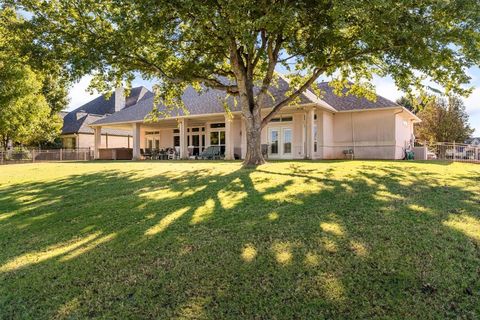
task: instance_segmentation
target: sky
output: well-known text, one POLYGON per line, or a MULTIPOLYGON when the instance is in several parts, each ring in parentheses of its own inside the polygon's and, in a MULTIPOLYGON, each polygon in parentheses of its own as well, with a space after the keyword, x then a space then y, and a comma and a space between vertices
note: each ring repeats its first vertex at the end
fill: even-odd
MULTIPOLYGON (((468 73, 471 78, 471 84, 474 88, 474 90, 470 96, 464 99, 466 110, 469 115, 469 122, 471 127, 475 129, 473 136, 480 136, 480 67, 468 69, 468 73)), ((85 76, 78 82, 72 86, 69 92, 70 103, 68 109, 68 110, 72 110, 80 106, 98 96, 99 94, 90 95, 86 90, 91 79, 91 76, 85 76)), ((376 88, 377 94, 393 101, 402 96, 402 92, 396 87, 394 81, 390 78, 383 78, 377 77, 372 81, 376 88)), ((133 82, 133 87, 142 85, 151 90, 153 83, 137 77, 133 82)))

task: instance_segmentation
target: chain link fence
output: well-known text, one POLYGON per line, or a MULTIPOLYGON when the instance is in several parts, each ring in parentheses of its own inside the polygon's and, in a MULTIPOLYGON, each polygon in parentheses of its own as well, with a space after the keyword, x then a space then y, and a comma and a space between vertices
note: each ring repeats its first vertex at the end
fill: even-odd
POLYGON ((45 150, 39 149, 32 149, 23 148, 19 149, 15 149, 4 151, 0 151, 0 165, 8 164, 29 163, 41 162, 56 161, 86 161, 94 159, 93 151, 89 148, 69 149, 49 149, 45 150))

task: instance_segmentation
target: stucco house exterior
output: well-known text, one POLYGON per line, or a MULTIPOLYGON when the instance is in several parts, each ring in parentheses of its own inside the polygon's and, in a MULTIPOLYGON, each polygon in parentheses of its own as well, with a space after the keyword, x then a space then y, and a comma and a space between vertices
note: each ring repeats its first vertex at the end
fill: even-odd
MULTIPOLYGON (((150 91, 144 87, 131 88, 129 96, 125 98, 123 90, 120 88, 116 89, 108 99, 103 95, 96 98, 70 112, 62 112, 63 124, 61 135, 63 148, 70 149, 89 148, 94 149, 94 131, 89 125, 96 121, 116 112, 134 105, 150 91)), ((100 148, 131 148, 133 140, 131 130, 121 130, 113 128, 104 128, 101 133, 101 137, 100 148)))
MULTIPOLYGON (((343 159, 352 153, 355 159, 403 159, 405 150, 413 140, 413 125, 421 120, 405 108, 381 96, 377 96, 376 102, 350 95, 337 97, 327 82, 317 83, 323 94, 319 97, 309 90, 302 94, 298 104, 286 107, 263 129, 261 139, 263 144, 268 145, 268 159, 343 159)), ((99 156, 99 150, 103 146, 101 136, 105 129, 109 130, 130 131, 132 136, 133 159, 141 159, 141 149, 178 147, 181 159, 198 154, 208 146, 220 146, 226 159, 243 158, 246 152, 245 128, 239 106, 235 104, 232 97, 227 97, 223 91, 211 89, 199 94, 191 87, 184 92, 182 98, 188 113, 178 109, 172 113, 161 104, 156 107, 170 115, 155 122, 145 121, 145 117, 153 110, 154 98, 152 92, 147 92, 136 104, 90 123, 95 135, 95 156, 99 156), (226 101, 231 112, 226 113, 224 105, 226 101)), ((271 100, 262 111, 265 116, 271 109, 275 101, 281 101, 289 88, 288 82, 281 77, 277 86, 270 88, 271 100)))

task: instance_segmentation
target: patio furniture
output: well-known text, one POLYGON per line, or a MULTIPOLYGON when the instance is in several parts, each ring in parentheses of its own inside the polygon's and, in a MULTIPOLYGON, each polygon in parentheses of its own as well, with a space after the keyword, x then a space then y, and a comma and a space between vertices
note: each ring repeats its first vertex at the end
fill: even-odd
POLYGON ((198 158, 204 160, 206 159, 209 160, 221 159, 222 157, 221 150, 220 146, 209 146, 211 147, 207 147, 204 151, 199 154, 198 158))
POLYGON ((354 153, 353 149, 345 149, 347 150, 343 150, 343 152, 345 159, 348 159, 353 160, 354 158, 354 153))
POLYGON ((151 150, 147 149, 140 149, 140 153, 143 158, 148 159, 152 159, 152 155, 151 150))
POLYGON ((269 145, 267 144, 262 144, 261 147, 261 151, 264 158, 267 159, 268 157, 268 149, 269 145))
POLYGON ((174 148, 168 148, 167 153, 167 159, 169 160, 173 160, 177 158, 177 154, 174 148))
POLYGON ((160 160, 167 160, 168 158, 168 154, 166 150, 162 149, 159 151, 158 158, 160 160))

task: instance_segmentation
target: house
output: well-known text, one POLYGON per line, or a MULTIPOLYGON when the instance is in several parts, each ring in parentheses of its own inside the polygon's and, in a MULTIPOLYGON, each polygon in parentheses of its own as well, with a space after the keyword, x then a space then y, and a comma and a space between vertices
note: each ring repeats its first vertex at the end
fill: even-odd
MULTIPOLYGON (((352 153, 356 159, 402 159, 413 138, 413 125, 421 120, 408 110, 394 102, 380 96, 374 102, 351 95, 343 96, 336 96, 327 82, 317 84, 323 93, 321 97, 316 96, 310 89, 303 93, 298 104, 285 107, 263 130, 261 136, 262 144, 268 145, 268 159, 343 159, 352 153)), ((219 146, 224 153, 226 159, 243 158, 246 152, 245 126, 243 122, 239 106, 221 90, 210 89, 200 94, 192 88, 187 88, 182 97, 188 114, 181 110, 171 112, 161 104, 156 107, 170 115, 155 122, 145 121, 145 117, 151 112, 154 105, 153 94, 139 100, 136 104, 91 123, 90 127, 95 130, 95 156, 99 156, 101 147, 100 132, 106 129, 125 131, 131 130, 133 139, 133 159, 141 159, 141 149, 177 147, 181 158, 186 158, 190 155, 197 155, 208 146, 219 146), (224 103, 229 106, 230 112, 226 113, 224 103)), ((276 101, 282 101, 289 88, 288 81, 280 77, 278 85, 270 88, 271 98, 262 111, 264 116, 269 112, 276 101)))
MULTIPOLYGON (((96 121, 121 110, 135 105, 139 100, 152 94, 149 90, 144 87, 131 88, 128 98, 124 97, 123 89, 119 88, 115 90, 107 100, 104 94, 70 112, 63 112, 60 114, 63 119, 63 125, 61 134, 62 144, 65 149, 94 148, 94 131, 89 125, 96 121)), ((101 141, 99 147, 104 148, 118 148, 123 147, 128 148, 132 148, 132 135, 131 130, 122 130, 114 128, 104 128, 101 133, 101 141)))
POLYGON ((480 137, 472 137, 474 138, 470 138, 465 141, 465 145, 466 144, 476 147, 479 147, 480 145, 480 137))

